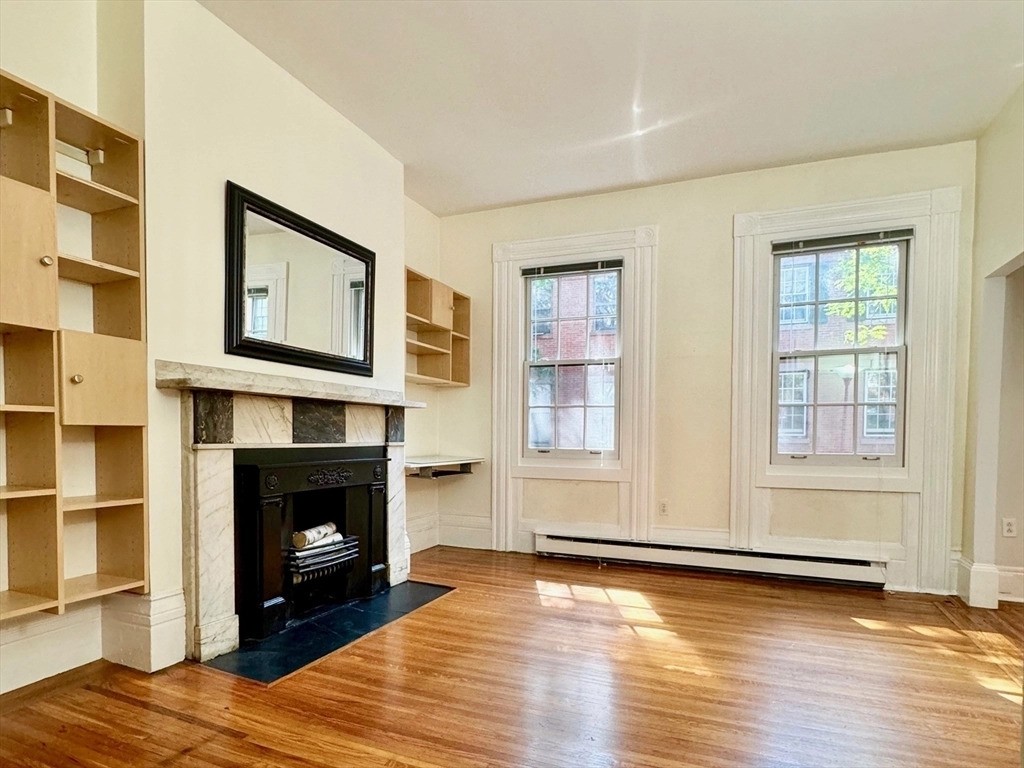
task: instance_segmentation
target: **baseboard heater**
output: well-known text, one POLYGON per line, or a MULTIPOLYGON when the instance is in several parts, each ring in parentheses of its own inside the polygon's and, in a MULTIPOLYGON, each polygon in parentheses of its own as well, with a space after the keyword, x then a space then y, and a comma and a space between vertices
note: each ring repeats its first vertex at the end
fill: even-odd
POLYGON ((760 552, 703 548, 682 545, 575 537, 535 533, 537 554, 681 566, 695 568, 845 582, 881 586, 885 583, 885 564, 868 561, 760 552))

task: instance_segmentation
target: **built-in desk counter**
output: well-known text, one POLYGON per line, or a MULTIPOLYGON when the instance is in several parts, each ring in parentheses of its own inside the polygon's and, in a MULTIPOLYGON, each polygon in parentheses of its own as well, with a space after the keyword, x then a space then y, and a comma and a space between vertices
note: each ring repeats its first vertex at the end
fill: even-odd
POLYGON ((407 475, 429 479, 443 476, 472 473, 472 465, 482 463, 486 460, 478 457, 470 457, 435 455, 428 456, 417 456, 407 457, 405 464, 407 475))

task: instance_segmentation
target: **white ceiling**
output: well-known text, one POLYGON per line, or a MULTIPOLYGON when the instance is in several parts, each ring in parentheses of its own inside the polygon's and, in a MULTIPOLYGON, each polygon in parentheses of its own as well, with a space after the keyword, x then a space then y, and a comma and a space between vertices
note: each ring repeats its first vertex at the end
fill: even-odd
POLYGON ((1024 1, 1004 0, 950 2, 792 1, 629 2, 373 0, 200 0, 207 7, 406 164, 406 194, 439 215, 861 153, 932 144, 978 136, 1024 79, 1024 1))

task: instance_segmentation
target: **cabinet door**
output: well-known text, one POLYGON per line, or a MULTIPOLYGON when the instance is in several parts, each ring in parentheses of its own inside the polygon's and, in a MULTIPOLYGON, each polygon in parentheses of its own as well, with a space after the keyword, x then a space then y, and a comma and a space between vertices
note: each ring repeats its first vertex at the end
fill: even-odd
POLYGON ((437 280, 431 280, 431 314, 430 319, 433 324, 445 329, 451 329, 453 322, 453 289, 437 280))
POLYGON ((55 222, 55 201, 49 192, 0 176, 0 323, 44 329, 57 329, 57 263, 55 222))
POLYGON ((66 425, 97 425, 126 426, 146 424, 146 348, 143 342, 115 337, 72 331, 60 331, 61 403, 62 423, 66 425))

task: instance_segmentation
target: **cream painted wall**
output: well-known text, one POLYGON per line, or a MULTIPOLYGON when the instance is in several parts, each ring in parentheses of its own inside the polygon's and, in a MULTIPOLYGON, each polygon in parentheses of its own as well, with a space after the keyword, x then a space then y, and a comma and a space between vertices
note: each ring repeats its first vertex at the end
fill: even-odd
POLYGON ((97 0, 3 0, 0 4, 0 68, 87 110, 96 111, 98 102, 97 69, 97 0))
MULTIPOLYGON (((399 390, 404 389, 402 296, 404 218, 401 163, 198 4, 193 2, 148 3, 145 8, 145 116, 146 122, 149 357, 399 390), (228 356, 223 352, 224 208, 225 182, 230 179, 375 251, 376 255, 375 376, 371 379, 228 356)), ((177 393, 153 389, 150 395, 150 467, 150 508, 153 592, 181 587, 181 518, 179 400, 177 393)))
POLYGON ((1003 374, 1002 378, 998 460, 999 464, 995 522, 997 527, 996 544, 996 565, 1003 567, 1024 568, 1024 538, 1019 529, 1024 522, 1024 432, 1024 268, 1019 268, 1006 278, 1005 312, 1003 347, 1003 374), (1001 522, 1005 516, 1017 519, 1018 534, 1016 538, 1002 537, 1001 522))
POLYGON ((593 523, 607 525, 617 525, 619 514, 618 484, 605 482, 528 479, 523 482, 522 503, 525 518, 537 522, 539 528, 543 528, 545 523, 593 523))
POLYGON ((975 469, 978 455, 977 432, 979 379, 987 370, 979 355, 982 333, 984 281, 1024 252, 1024 85, 1011 99, 977 142, 977 201, 974 249, 975 257, 972 278, 973 299, 970 320, 971 345, 964 497, 963 546, 964 558, 974 560, 974 501, 975 469))
POLYGON ((793 489, 773 489, 771 493, 772 514, 770 531, 773 536, 900 543, 902 533, 904 494, 848 491, 841 492, 793 489))
POLYGON ((97 46, 97 112, 110 121, 138 135, 144 135, 144 15, 145 3, 120 0, 98 0, 96 4, 97 46))
MULTIPOLYGON (((410 199, 405 198, 405 254, 407 267, 434 277, 439 274, 440 251, 440 221, 437 216, 410 199)), ((409 478, 406 485, 407 499, 407 523, 412 552, 438 545, 438 517, 439 487, 447 481, 409 478)), ((438 389, 409 383, 406 392, 408 399, 427 403, 427 409, 407 409, 406 414, 406 456, 435 455, 441 452, 439 436, 440 415, 438 389)))
MULTIPOLYGON (((739 212, 775 210, 956 186, 963 190, 959 310, 965 330, 970 312, 970 275, 974 201, 974 142, 962 143, 848 158, 447 217, 441 220, 442 279, 450 280, 474 299, 473 387, 441 392, 441 407, 447 418, 441 426, 441 441, 448 449, 491 456, 491 243, 609 230, 656 223, 659 227, 657 297, 655 501, 666 501, 667 516, 656 519, 659 528, 727 530, 729 517, 733 216, 739 212)), ((781 523, 789 535, 890 539, 899 523, 887 518, 880 526, 876 512, 895 503, 866 494, 862 524, 823 525, 815 512, 822 499, 780 497, 776 503, 781 523)), ((490 477, 484 472, 468 477, 441 497, 441 542, 487 547, 477 528, 490 519, 490 477), (461 518, 446 526, 445 509, 457 509, 461 518)), ((962 333, 953 352, 957 359, 956 457, 963 456, 968 336, 962 333)), ((953 524, 958 539, 963 476, 955 477, 953 524)))

